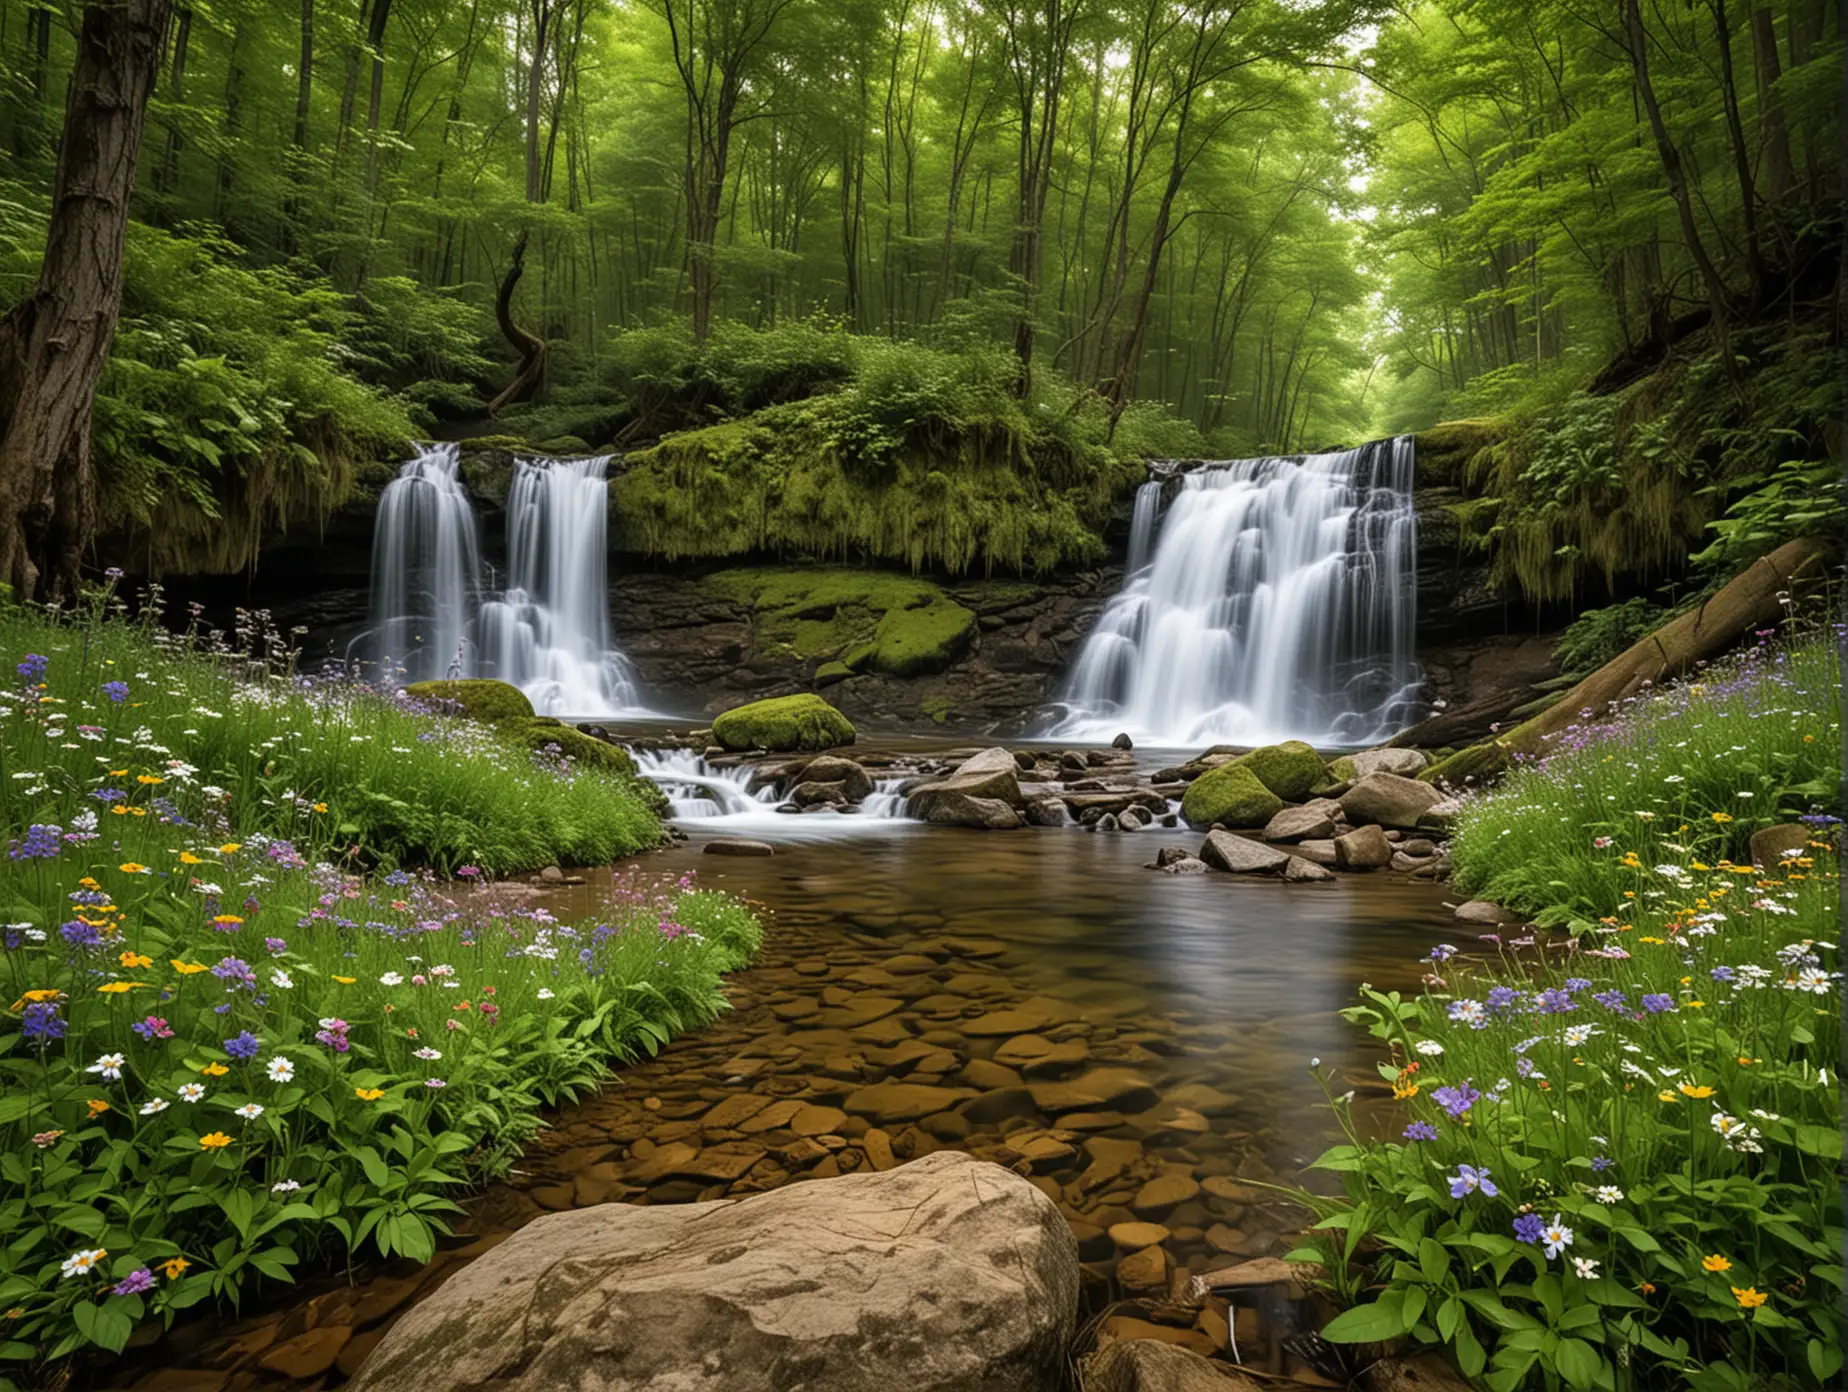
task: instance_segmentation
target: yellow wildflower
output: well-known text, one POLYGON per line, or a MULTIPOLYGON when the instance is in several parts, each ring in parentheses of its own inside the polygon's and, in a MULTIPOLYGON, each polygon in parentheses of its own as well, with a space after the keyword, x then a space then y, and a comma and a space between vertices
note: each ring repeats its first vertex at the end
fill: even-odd
POLYGON ((204 863, 203 859, 195 855, 189 851, 182 851, 179 855, 179 859, 182 864, 189 865, 196 865, 204 863))
POLYGON ((89 1099, 86 1104, 92 1118, 99 1116, 111 1109, 111 1105, 108 1101, 101 1099, 89 1099))
POLYGON ((1678 1091, 1685 1096, 1696 1099, 1704 1099, 1709 1098, 1714 1095, 1714 1090, 1711 1086, 1683 1083, 1678 1086, 1678 1091))
POLYGON ((384 1095, 384 1090, 380 1088, 363 1088, 355 1087, 354 1092, 356 1097, 364 1101, 375 1101, 381 1099, 384 1095))
POLYGON ((1711 1273, 1723 1273, 1731 1269, 1732 1264, 1729 1260, 1722 1256, 1715 1254, 1704 1257, 1702 1261, 1702 1269, 1711 1273))
POLYGON ((220 845, 218 849, 221 854, 232 854, 238 851, 241 847, 241 843, 231 842, 220 845))
POLYGON ((23 1000, 30 1002, 41 1002, 55 1000, 62 996, 63 992, 54 988, 41 988, 28 991, 24 994, 23 1000))
POLYGON ((232 1143, 232 1138, 224 1132, 213 1132, 199 1137, 199 1143, 201 1150, 210 1150, 221 1149, 228 1146, 232 1143))
POLYGON ((1658 1093, 1658 1100, 1664 1102, 1673 1102, 1678 1100, 1676 1093, 1668 1090, 1664 1090, 1658 1093))
POLYGON ((188 975, 206 971, 210 968, 206 964, 185 962, 178 959, 170 959, 171 966, 182 975, 188 975))
POLYGON ((331 979, 340 984, 356 984, 356 978, 346 976, 334 975, 331 979))
POLYGON ((118 867, 122 873, 131 874, 140 874, 147 873, 147 867, 137 862, 130 861, 122 864, 118 867))
POLYGON ((1710 815, 1716 824, 1724 824, 1731 823, 1734 819, 1731 815, 1723 812, 1715 812, 1710 815))
POLYGON ((229 1070, 226 1065, 216 1062, 206 1064, 199 1070, 204 1076, 213 1077, 225 1076, 229 1070))
POLYGON ((150 983, 127 981, 113 981, 101 985, 97 988, 100 993, 109 994, 122 994, 134 989, 148 985, 150 983))
POLYGON ((119 960, 122 966, 132 969, 141 969, 153 966, 151 957, 131 951, 124 951, 119 955, 119 960))
POLYGON ((1754 1287, 1741 1288, 1737 1287, 1731 1287, 1732 1292, 1742 1309, 1754 1309, 1766 1303, 1769 1295, 1757 1291, 1754 1287))
POLYGON ((176 1280, 188 1269, 191 1264, 188 1259, 181 1256, 174 1256, 161 1263, 163 1272, 169 1280, 176 1280))
POLYGON ((149 774, 142 774, 137 776, 137 780, 140 784, 152 786, 162 784, 165 780, 160 776, 149 774))

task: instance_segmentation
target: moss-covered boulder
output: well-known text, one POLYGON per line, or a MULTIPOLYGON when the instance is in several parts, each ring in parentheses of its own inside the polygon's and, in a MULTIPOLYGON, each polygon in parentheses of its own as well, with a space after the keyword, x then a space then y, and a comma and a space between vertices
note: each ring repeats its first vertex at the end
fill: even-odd
POLYGON ((1248 769, 1266 789, 1285 801, 1299 801, 1310 795, 1312 789, 1324 780, 1325 767, 1321 756, 1306 742, 1291 740, 1253 750, 1235 759, 1232 764, 1248 769))
POLYGON ((1189 784, 1182 803, 1182 815, 1193 827, 1208 827, 1215 823, 1231 828, 1262 828, 1284 807, 1284 800, 1263 783, 1251 767, 1239 762, 1230 762, 1204 773, 1189 784))
POLYGON ((512 720, 532 720, 536 711, 523 691, 508 683, 490 679, 458 679, 413 683, 405 688, 406 694, 416 699, 436 703, 454 703, 467 718, 490 723, 512 720))
POLYGON ((872 669, 899 678, 942 672, 967 652, 976 630, 976 613, 947 598, 935 600, 920 607, 890 610, 877 624, 870 656, 872 669))
POLYGON ((529 719, 504 721, 497 727, 502 735, 531 750, 540 751, 550 746, 580 766, 631 776, 636 775, 636 765, 627 750, 585 733, 570 725, 551 717, 534 717, 529 719))
POLYGON ((847 717, 819 696, 806 693, 751 702, 720 714, 713 722, 713 737, 722 745, 731 750, 767 749, 775 751, 816 750, 854 743, 857 731, 847 717))

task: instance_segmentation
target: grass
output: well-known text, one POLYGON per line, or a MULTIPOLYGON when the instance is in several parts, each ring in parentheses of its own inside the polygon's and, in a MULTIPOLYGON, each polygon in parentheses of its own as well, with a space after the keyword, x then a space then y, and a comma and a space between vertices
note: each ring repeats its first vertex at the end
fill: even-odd
POLYGON ((1340 1195, 1302 1195, 1320 1219, 1296 1258, 1316 1261, 1347 1309, 1323 1331, 1334 1342, 1412 1341, 1446 1347, 1464 1372, 1495 1392, 1537 1388, 1729 1391, 1825 1384, 1840 1373, 1841 1240, 1839 1052, 1839 819, 1813 809, 1840 781, 1835 632, 1762 646, 1673 689, 1640 697, 1607 726, 1575 730, 1559 749, 1470 801, 1452 847, 1461 881, 1571 931, 1555 942, 1531 930, 1433 949, 1416 998, 1367 988, 1346 1017, 1367 1027, 1390 1053, 1379 1071, 1403 1110, 1388 1141, 1359 1128, 1345 1098, 1331 1099, 1350 1136, 1315 1165, 1339 1178, 1340 1195), (1807 840, 1754 867, 1746 847, 1751 829, 1805 813, 1807 840))
POLYGON ((65 821, 77 811, 69 800, 126 777, 214 787, 223 812, 247 831, 325 841, 347 858, 375 865, 428 865, 449 870, 466 862, 498 874, 554 863, 600 864, 658 843, 662 831, 649 794, 627 777, 532 755, 469 720, 438 715, 416 702, 341 681, 313 682, 290 673, 280 637, 253 628, 236 638, 237 651, 196 631, 170 636, 146 621, 132 625, 99 600, 78 617, 58 619, 20 607, 0 607, 0 651, 9 670, 37 654, 43 675, 0 693, 0 718, 8 733, 0 755, 0 812, 9 826, 65 821))
POLYGON ((1695 680, 1634 698, 1607 722, 1579 724, 1563 732, 1547 755, 1519 766, 1490 791, 1469 798, 1458 818, 1453 855, 1457 885, 1551 924, 1594 921, 1631 885, 1636 867, 1678 860, 1698 845, 1706 857, 1749 861, 1748 844, 1753 831, 1834 805, 1840 784, 1840 664, 1833 631, 1789 642, 1765 640, 1736 658, 1710 666, 1695 680))
POLYGON ((479 864, 458 865, 456 881, 396 868, 364 876, 358 866, 470 856, 512 863, 605 857, 656 834, 623 780, 533 757, 462 721, 444 720, 350 687, 307 687, 255 661, 104 618, 98 607, 76 623, 10 609, 0 617, 13 683, 0 699, 0 792, 12 831, 0 872, 0 1092, 1 1361, 22 1366, 26 1381, 59 1376, 48 1365, 87 1348, 119 1353, 137 1328, 207 1302, 230 1303, 315 1266, 379 1255, 428 1259, 463 1186, 504 1171, 550 1107, 595 1087, 612 1069, 724 1009, 721 978, 755 951, 761 928, 741 903, 691 884, 620 880, 588 921, 565 925, 527 899, 487 886, 479 864))

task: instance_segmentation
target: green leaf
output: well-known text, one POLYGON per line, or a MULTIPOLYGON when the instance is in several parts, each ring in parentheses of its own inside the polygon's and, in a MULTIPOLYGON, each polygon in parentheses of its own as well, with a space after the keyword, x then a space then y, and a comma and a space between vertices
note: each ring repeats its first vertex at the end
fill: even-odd
POLYGON ((1372 1303, 1351 1308, 1336 1316, 1322 1331, 1323 1337, 1333 1343, 1353 1343, 1380 1342, 1399 1336, 1409 1328, 1411 1322, 1403 1319, 1401 1299, 1395 1292, 1388 1292, 1372 1303))
POLYGON ((1591 1344, 1580 1338, 1567 1338, 1560 1341, 1553 1354, 1554 1366, 1573 1388, 1591 1388, 1596 1386, 1603 1364, 1601 1357, 1591 1344))
POLYGON ((1443 1245, 1433 1238, 1425 1237, 1419 1242, 1418 1257, 1420 1269, 1426 1282, 1432 1285, 1441 1284, 1450 1269, 1450 1257, 1443 1245))

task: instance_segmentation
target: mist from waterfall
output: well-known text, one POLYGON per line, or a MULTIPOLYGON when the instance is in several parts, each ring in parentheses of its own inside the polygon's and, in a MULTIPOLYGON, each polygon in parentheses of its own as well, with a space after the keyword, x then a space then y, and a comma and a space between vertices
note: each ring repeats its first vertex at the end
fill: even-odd
POLYGON ((540 714, 585 718, 643 714, 634 668, 610 640, 607 604, 607 457, 516 461, 507 502, 509 585, 498 593, 485 583, 473 507, 460 477, 457 445, 420 446, 381 497, 372 562, 372 627, 366 638, 367 657, 395 679, 407 683, 455 676, 499 678, 523 689, 540 714))
POLYGON ((1125 731, 1140 743, 1181 748, 1219 742, 1251 745, 1294 737, 1324 744, 1361 744, 1385 738, 1414 719, 1420 677, 1415 660, 1416 528, 1412 505, 1413 443, 1408 436, 1335 453, 1209 462, 1175 480, 1143 484, 1134 504, 1129 567, 1123 585, 1086 640, 1064 690, 1052 736, 1102 740, 1125 731))

